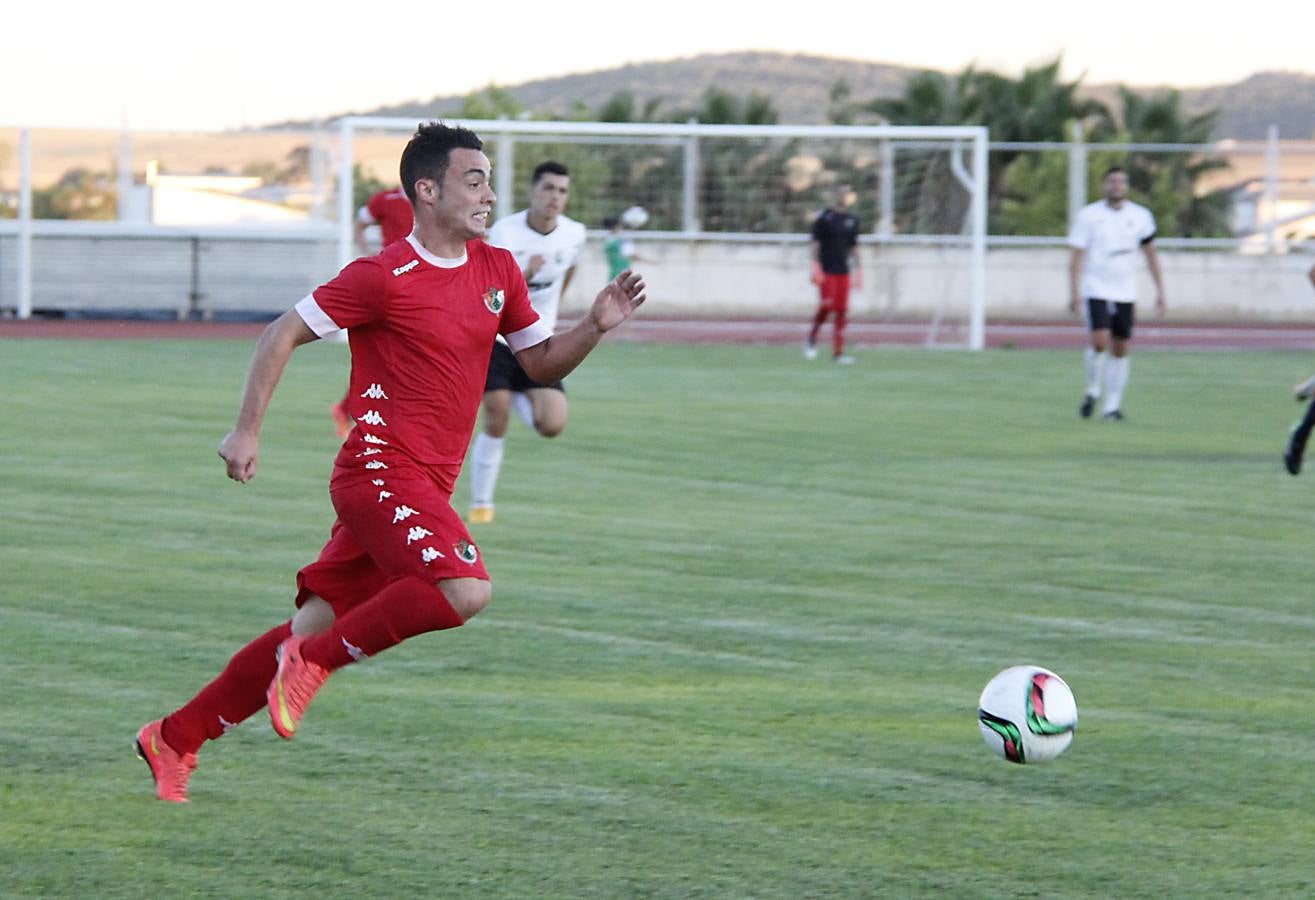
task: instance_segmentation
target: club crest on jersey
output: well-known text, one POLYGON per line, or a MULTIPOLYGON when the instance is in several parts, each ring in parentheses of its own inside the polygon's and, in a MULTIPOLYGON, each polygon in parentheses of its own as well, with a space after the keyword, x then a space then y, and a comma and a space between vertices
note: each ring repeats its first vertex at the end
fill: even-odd
POLYGON ((483 299, 486 306, 491 313, 499 314, 505 304, 505 296, 504 291, 491 287, 483 294, 483 299))
POLYGON ((474 564, 478 558, 478 553, 476 547, 466 540, 462 540, 453 546, 457 556, 460 560, 468 564, 474 564))

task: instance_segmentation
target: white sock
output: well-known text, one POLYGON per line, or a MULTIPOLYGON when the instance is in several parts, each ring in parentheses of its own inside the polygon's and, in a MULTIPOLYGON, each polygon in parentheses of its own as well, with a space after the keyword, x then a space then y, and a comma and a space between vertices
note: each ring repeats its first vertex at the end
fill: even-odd
POLYGON ((511 404, 514 411, 527 425, 533 429, 535 428, 533 413, 533 405, 528 395, 522 392, 516 392, 512 394, 511 404))
POLYGON ((1129 376, 1130 360, 1126 357, 1111 357, 1105 368, 1105 395, 1104 412, 1108 413, 1120 409, 1121 401, 1129 376))
POLYGON ((1098 397, 1101 392, 1102 375, 1109 355, 1108 352, 1097 352, 1093 347, 1089 346, 1085 349, 1084 356, 1086 379, 1086 396, 1098 397))
POLYGON ((471 453, 471 484, 472 506, 493 506, 493 496, 503 457, 504 438, 495 438, 481 431, 476 437, 471 453))

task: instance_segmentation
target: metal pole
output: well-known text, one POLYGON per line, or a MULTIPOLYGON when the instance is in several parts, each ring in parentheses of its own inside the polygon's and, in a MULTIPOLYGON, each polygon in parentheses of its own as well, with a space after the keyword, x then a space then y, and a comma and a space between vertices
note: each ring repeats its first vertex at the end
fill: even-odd
POLYGON ((699 149, 699 140, 696 134, 690 134, 684 141, 684 156, 682 202, 682 230, 687 234, 694 234, 701 230, 698 202, 698 191, 700 164, 699 149))
POLYGON ((1069 231, 1071 232, 1079 212, 1087 203, 1087 149, 1084 139, 1083 127, 1080 122, 1073 122, 1072 127, 1072 143, 1069 150, 1068 167, 1068 214, 1067 218, 1069 231))
POLYGON ((32 227, 31 138, 30 129, 25 128, 20 131, 20 181, 19 204, 17 317, 21 319, 29 319, 32 314, 32 256, 31 249, 32 227))
POLYGON ((975 138, 973 148, 973 175, 974 189, 970 212, 973 226, 971 254, 971 266, 972 278, 969 346, 970 350, 982 350, 985 346, 985 270, 988 179, 987 175, 988 151, 988 129, 982 128, 975 138))
POLYGON ((323 220, 326 214, 325 197, 325 153, 323 123, 317 119, 314 123, 309 152, 309 164, 311 183, 311 204, 310 217, 317 222, 323 220))
POLYGON ((495 205, 495 221, 509 215, 515 210, 514 199, 515 171, 515 135, 509 132, 499 132, 496 155, 495 182, 494 190, 497 198, 495 205))
POLYGON ((344 267, 355 258, 353 250, 353 223, 355 211, 353 207, 353 127, 350 119, 344 119, 340 124, 340 156, 339 161, 337 211, 338 239, 338 261, 340 267, 344 267))
POLYGON ((879 189, 879 215, 877 225, 877 234, 881 236, 891 236, 894 232, 895 188, 895 147, 892 141, 883 139, 880 144, 879 189))
POLYGON ((1266 251, 1271 254, 1277 251, 1277 234, 1279 214, 1278 204, 1279 159, 1278 125, 1269 125, 1265 159, 1265 180, 1264 191, 1266 251))

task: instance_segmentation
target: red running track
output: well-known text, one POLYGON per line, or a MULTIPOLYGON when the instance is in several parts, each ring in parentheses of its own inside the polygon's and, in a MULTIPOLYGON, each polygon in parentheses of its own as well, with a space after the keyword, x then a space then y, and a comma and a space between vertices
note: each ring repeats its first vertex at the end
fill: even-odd
MULTIPOLYGON (((78 319, 0 319, 0 338, 57 339, 130 339, 135 340, 202 339, 254 340, 264 327, 262 322, 215 322, 78 319)), ((1237 324, 1210 322, 1146 322, 1138 325, 1133 340, 1139 349, 1216 350, 1315 350, 1315 324, 1237 324)), ((740 343, 767 345, 801 345, 808 324, 803 320, 759 319, 677 319, 642 315, 617 331, 614 339, 689 344, 740 343)), ((1083 326, 1077 320, 1034 322, 987 322, 986 337, 987 346, 1037 349, 1080 348, 1086 343, 1083 326)), ((886 346, 917 346, 926 343, 929 327, 927 322, 850 321, 847 331, 848 343, 853 349, 886 346)), ((939 344, 966 343, 966 328, 957 323, 941 327, 939 344)), ((824 325, 820 343, 829 344, 830 330, 824 325)))

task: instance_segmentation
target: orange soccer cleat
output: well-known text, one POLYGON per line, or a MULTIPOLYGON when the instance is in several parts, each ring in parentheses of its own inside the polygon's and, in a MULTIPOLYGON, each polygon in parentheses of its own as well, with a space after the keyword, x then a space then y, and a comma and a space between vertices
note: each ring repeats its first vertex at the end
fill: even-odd
POLYGON ((187 791, 188 781, 197 764, 196 753, 179 754, 164 741, 162 734, 162 719, 149 723, 141 728, 137 734, 135 743, 137 755, 147 763, 155 783, 157 799, 178 803, 188 802, 187 791))
POLYGON ((326 669, 303 658, 301 654, 301 646, 306 637, 293 635, 282 642, 278 649, 278 669, 267 690, 267 702, 271 721, 276 732, 284 739, 292 739, 309 704, 331 673, 326 669))

